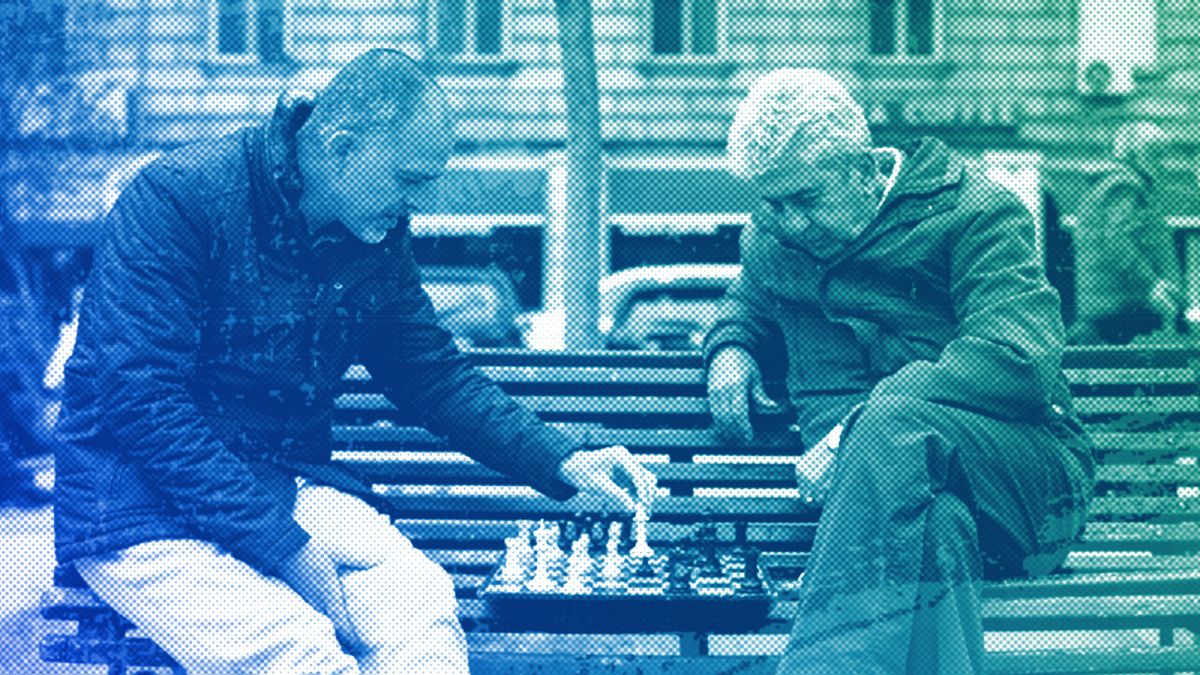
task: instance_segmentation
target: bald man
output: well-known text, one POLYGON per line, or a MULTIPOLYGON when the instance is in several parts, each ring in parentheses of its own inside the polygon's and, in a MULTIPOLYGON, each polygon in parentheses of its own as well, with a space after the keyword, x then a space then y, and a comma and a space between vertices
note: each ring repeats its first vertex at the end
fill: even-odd
POLYGON ((601 508, 632 511, 636 500, 650 502, 656 481, 623 447, 585 450, 523 409, 468 365, 436 321, 412 255, 407 218, 426 204, 451 151, 453 119, 445 94, 401 52, 373 49, 345 66, 316 100, 282 97, 271 120, 222 139, 182 148, 149 165, 130 183, 109 214, 81 311, 77 347, 67 367, 62 431, 70 442, 57 458, 56 545, 59 562, 73 563, 91 588, 194 674, 224 673, 321 674, 466 673, 467 657, 450 576, 411 545, 372 505, 371 490, 345 469, 330 463, 332 400, 347 366, 362 362, 406 420, 448 437, 453 447, 560 500, 578 492, 601 508))
POLYGON ((1060 364, 1063 331, 1057 294, 1048 284, 1036 250, 1034 220, 1016 196, 979 175, 939 141, 924 138, 898 148, 874 147, 862 110, 837 80, 817 70, 780 70, 758 80, 738 109, 728 137, 730 170, 747 183, 760 205, 741 237, 741 270, 705 343, 710 403, 718 431, 742 442, 751 437, 750 411, 785 405, 769 399, 762 385, 765 370, 786 381, 806 449, 796 469, 801 495, 825 504, 802 583, 798 618, 778 672, 788 675, 959 675, 984 672, 979 580, 1044 574, 1060 562, 1083 525, 1093 472, 1092 448, 1074 415, 1060 364))

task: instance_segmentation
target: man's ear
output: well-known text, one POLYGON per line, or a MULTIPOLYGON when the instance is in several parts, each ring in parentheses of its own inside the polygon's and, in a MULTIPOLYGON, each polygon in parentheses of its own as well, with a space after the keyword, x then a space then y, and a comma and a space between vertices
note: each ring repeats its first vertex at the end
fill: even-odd
POLYGON ((325 137, 323 144, 326 155, 340 166, 344 163, 350 154, 357 148, 360 141, 356 135, 351 131, 347 130, 339 130, 325 137))

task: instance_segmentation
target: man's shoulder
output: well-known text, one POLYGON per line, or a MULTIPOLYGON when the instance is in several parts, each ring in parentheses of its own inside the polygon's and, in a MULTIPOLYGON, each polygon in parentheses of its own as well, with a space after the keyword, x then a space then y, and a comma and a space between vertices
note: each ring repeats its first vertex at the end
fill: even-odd
POLYGON ((245 129, 219 138, 198 141, 173 149, 149 164, 144 171, 147 177, 169 189, 173 188, 203 201, 229 198, 230 194, 245 190, 249 183, 248 166, 245 148, 247 137, 254 130, 245 129))

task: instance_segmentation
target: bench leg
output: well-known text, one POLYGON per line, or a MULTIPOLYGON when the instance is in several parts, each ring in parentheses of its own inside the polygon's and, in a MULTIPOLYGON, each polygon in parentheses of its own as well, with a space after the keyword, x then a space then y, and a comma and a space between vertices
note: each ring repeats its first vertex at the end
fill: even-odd
POLYGON ((683 657, 689 657, 704 656, 708 655, 708 645, 706 635, 701 633, 687 632, 678 634, 680 647, 680 655, 683 657))

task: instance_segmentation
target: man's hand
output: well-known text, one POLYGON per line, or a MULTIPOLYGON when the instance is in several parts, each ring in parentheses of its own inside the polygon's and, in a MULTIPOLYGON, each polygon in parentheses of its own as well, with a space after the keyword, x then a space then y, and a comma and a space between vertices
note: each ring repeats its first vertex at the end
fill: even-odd
POLYGON ((796 476, 800 496, 807 501, 820 504, 826 500, 831 489, 833 469, 836 459, 833 451, 838 447, 843 426, 839 424, 801 457, 796 466, 796 476))
POLYGON ((643 504, 649 509, 657 490, 657 480, 654 474, 645 468, 624 446, 613 446, 591 451, 579 451, 569 456, 562 464, 559 470, 560 479, 578 489, 584 500, 596 500, 598 510, 618 510, 633 514, 636 504, 643 504))
POLYGON ((348 611, 344 590, 338 574, 339 564, 357 566, 353 563, 340 562, 327 547, 314 538, 309 540, 304 547, 284 561, 278 571, 279 577, 284 581, 315 609, 331 619, 340 640, 347 645, 360 647, 361 643, 348 611))
POLYGON ((707 380, 709 404, 716 432, 723 439, 730 442, 747 443, 754 437, 750 419, 751 400, 762 409, 780 408, 779 404, 769 398, 763 387, 760 369, 751 354, 741 346, 726 346, 719 350, 710 365, 707 380))

